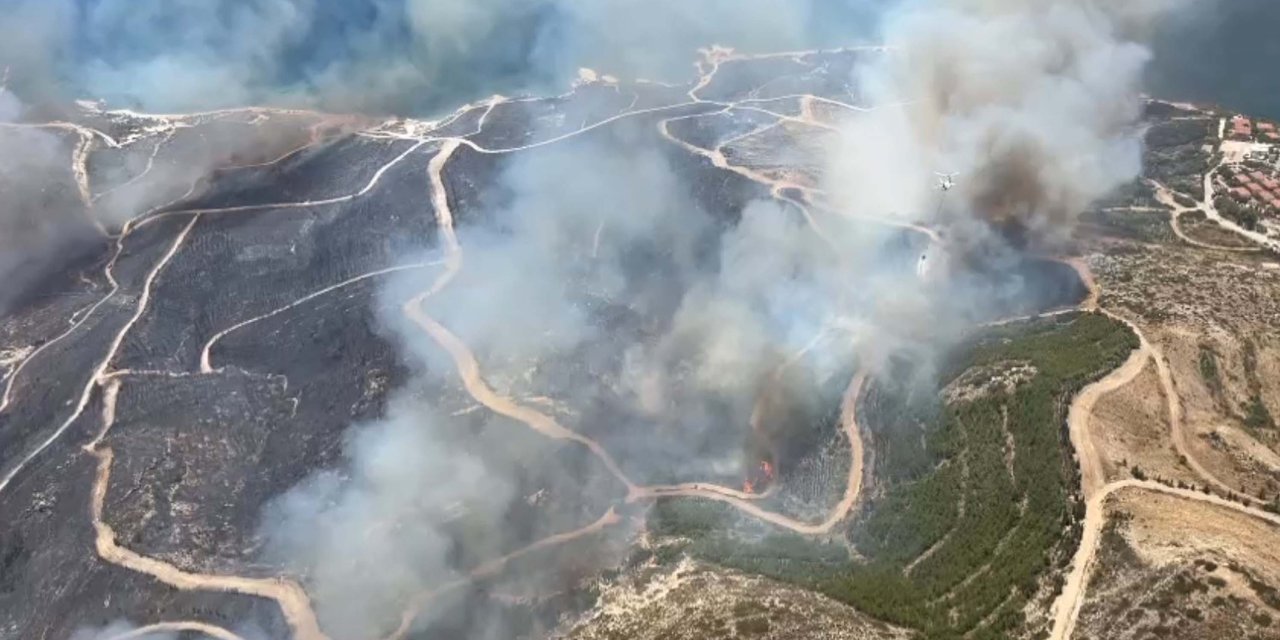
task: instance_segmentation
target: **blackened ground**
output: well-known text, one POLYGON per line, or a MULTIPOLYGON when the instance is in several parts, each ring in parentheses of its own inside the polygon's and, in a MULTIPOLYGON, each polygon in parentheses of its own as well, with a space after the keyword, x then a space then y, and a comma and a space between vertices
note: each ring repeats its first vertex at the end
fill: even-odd
POLYGON ((275 165, 222 172, 206 194, 183 206, 194 208, 217 208, 319 200, 349 195, 360 191, 381 168, 413 145, 412 141, 385 141, 351 135, 307 149, 275 165))
POLYGON ((674 120, 667 125, 670 133, 677 138, 702 149, 714 149, 728 140, 751 132, 776 122, 775 116, 755 111, 733 111, 724 113, 715 113, 697 117, 674 120))
MULTIPOLYGON (((384 173, 377 189, 362 197, 341 203, 305 208, 271 209, 203 215, 180 252, 173 259, 156 286, 155 301, 127 339, 118 362, 121 368, 196 370, 204 345, 218 332, 289 305, 303 297, 363 275, 407 263, 433 243, 436 225, 430 202, 426 166, 432 152, 424 150, 407 157, 384 173), (229 279, 237 286, 226 286, 229 279)), ((217 364, 219 344, 210 351, 217 364)))
MULTIPOLYGON (((245 630, 259 629, 269 637, 282 637, 288 633, 277 607, 269 601, 226 594, 178 591, 137 573, 100 562, 92 552, 94 535, 88 516, 89 494, 96 468, 95 459, 83 453, 68 438, 55 446, 0 496, 0 513, 4 514, 4 526, 0 528, 0 638, 68 638, 79 629, 99 627, 120 620, 147 621, 189 619, 245 630)), ((79 438, 99 428, 97 402, 92 410, 73 427, 79 438)))
MULTIPOLYGON (((343 433, 384 417, 391 392, 432 405, 442 416, 437 432, 508 473, 517 497, 480 524, 443 526, 457 549, 448 564, 460 574, 484 565, 465 543, 480 530, 499 554, 595 521, 623 496, 621 486, 583 446, 551 441, 473 404, 452 367, 421 371, 382 324, 401 302, 376 272, 440 258, 427 168, 440 143, 429 141, 386 170, 366 194, 326 205, 202 213, 152 284, 148 303, 140 310, 147 281, 196 214, 183 209, 294 203, 353 195, 414 142, 350 136, 317 144, 275 165, 210 172, 207 163, 261 161, 304 134, 313 120, 288 120, 281 136, 269 135, 253 114, 196 119, 166 136, 146 177, 140 179, 153 145, 113 152, 98 144, 88 166, 96 193, 138 178, 98 207, 134 215, 174 199, 198 183, 198 196, 130 229, 112 273, 120 288, 81 327, 31 361, 16 380, 12 404, 0 413, 0 473, 26 465, 0 496, 0 637, 66 639, 77 627, 125 618, 138 624, 191 617, 237 629, 242 622, 285 637, 277 607, 269 601, 208 593, 180 594, 140 574, 103 564, 96 556, 88 510, 95 462, 81 449, 102 427, 102 387, 92 388, 84 413, 67 423, 122 329, 129 328, 107 369, 121 370, 115 422, 103 443, 115 452, 103 518, 117 530, 120 545, 188 569, 240 575, 272 575, 281 567, 262 563, 260 529, 265 506, 317 470, 343 470, 343 433), (27 463, 22 462, 65 423, 69 428, 27 463), (200 371, 206 345, 213 372, 200 371)), ((753 440, 745 419, 716 398, 680 398, 702 412, 665 424, 636 414, 599 384, 617 372, 623 347, 664 332, 680 298, 675 266, 662 262, 663 248, 652 242, 629 253, 624 266, 639 302, 576 298, 613 340, 544 364, 549 397, 574 405, 577 415, 556 415, 604 444, 637 481, 714 480, 735 485, 742 476, 708 469, 704 461, 772 456, 786 468, 824 440, 790 423, 818 421, 830 433, 828 388, 810 398, 801 379, 769 410, 764 443, 753 440)), ((484 149, 520 148, 535 161, 552 140, 633 109, 662 109, 611 121, 564 143, 659 148, 692 202, 689 229, 699 229, 693 260, 705 271, 717 268, 720 234, 737 223, 744 204, 769 197, 768 189, 662 138, 658 126, 664 119, 714 113, 721 104, 689 104, 688 87, 589 85, 557 99, 503 103, 488 113, 483 130, 468 137, 484 149)), ((512 572, 528 582, 487 579, 462 596, 475 606, 433 609, 427 624, 451 637, 482 629, 523 630, 549 626, 582 582, 623 555, 612 536, 525 556, 512 572)), ((0 337, 7 352, 37 346, 61 333, 73 316, 111 291, 101 271, 114 247, 105 239, 5 314, 0 337)), ((728 64, 705 95, 767 98, 798 90, 841 93, 853 54, 728 64)), ((442 173, 456 226, 503 225, 502 215, 518 215, 500 184, 510 153, 480 153, 463 144, 442 173)), ((720 142, 763 121, 751 115, 740 120, 717 117, 711 127, 689 119, 672 131, 699 143, 720 142)), ((1073 294, 1056 266, 1028 266, 1019 278, 1054 294, 1035 304, 1053 305, 1073 294)), ((912 270, 926 240, 905 231, 885 249, 903 270, 912 270)), ((67 219, 88 225, 69 169, 54 174, 67 219)), ((120 139, 140 131, 142 120, 91 113, 82 119, 120 139)), ((439 135, 469 135, 489 107, 480 104, 439 135)), ((426 286, 442 268, 424 265, 408 271, 426 286)), ((69 166, 76 135, 60 141, 59 157, 69 166)))

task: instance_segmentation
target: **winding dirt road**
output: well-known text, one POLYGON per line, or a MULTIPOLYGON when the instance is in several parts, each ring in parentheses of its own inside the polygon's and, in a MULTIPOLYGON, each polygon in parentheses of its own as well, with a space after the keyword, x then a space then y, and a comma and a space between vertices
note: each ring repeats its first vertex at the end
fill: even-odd
POLYGON ((327 636, 321 631, 307 595, 298 583, 281 578, 260 579, 195 573, 182 570, 166 562, 139 554, 119 544, 115 532, 104 520, 104 509, 114 455, 113 451, 104 441, 115 421, 116 405, 121 384, 118 378, 106 383, 103 394, 102 427, 96 437, 84 446, 84 450, 98 461, 91 497, 91 520, 95 533, 95 548, 100 558, 109 563, 150 576, 158 581, 177 589, 187 591, 199 590, 234 593, 270 599, 278 603, 295 640, 328 640, 327 636))
MULTIPOLYGON (((672 497, 702 498, 726 503, 749 515, 801 534, 819 535, 828 533, 852 511, 861 496, 863 445, 856 417, 856 406, 865 382, 865 374, 858 373, 849 386, 842 403, 841 424, 850 442, 851 460, 843 498, 821 523, 805 523, 764 509, 754 503, 760 496, 709 483, 688 483, 679 485, 646 487, 632 482, 609 452, 596 441, 565 427, 552 417, 497 393, 484 381, 476 358, 464 342, 425 311, 425 303, 453 280, 463 263, 463 253, 454 229, 452 212, 442 174, 448 160, 465 141, 449 139, 428 165, 433 207, 444 248, 446 269, 429 288, 406 302, 402 309, 403 314, 448 353, 466 390, 480 404, 497 413, 518 421, 548 438, 575 443, 587 447, 627 489, 626 502, 672 497)), ((506 556, 481 566, 467 578, 425 593, 410 604, 397 630, 389 637, 393 640, 403 637, 428 601, 447 591, 479 577, 496 574, 513 556, 506 556)), ((584 529, 539 541, 519 553, 567 542, 615 523, 617 518, 612 509, 602 520, 584 529)), ((620 115, 580 129, 578 134, 625 116, 620 115)))
POLYGON ((414 622, 431 602, 441 596, 472 583, 498 575, 510 562, 540 550, 563 545, 601 532, 605 529, 621 522, 621 518, 612 507, 600 519, 582 528, 550 536, 510 553, 483 563, 462 577, 420 594, 413 599, 402 615, 399 626, 384 640, 402 640, 411 629, 414 622))
POLYGON ((245 640, 244 638, 221 627, 209 624, 191 621, 157 623, 141 627, 103 639, 104 640, 133 640, 144 639, 154 634, 173 634, 187 632, 199 633, 217 640, 245 640))
POLYGON ((1183 231, 1179 222, 1179 216, 1184 213, 1201 210, 1199 207, 1189 207, 1179 204, 1172 191, 1167 185, 1155 180, 1147 180, 1148 185, 1153 188, 1158 202, 1165 206, 1170 212, 1170 225, 1173 231, 1178 238, 1189 245, 1204 249, 1219 251, 1247 253, 1260 251, 1259 247, 1230 247, 1215 245, 1203 242, 1190 237, 1183 231))
POLYGON ((1090 433, 1094 408, 1101 397, 1132 382, 1151 360, 1155 363, 1171 425, 1171 435, 1175 448, 1198 475, 1228 494, 1231 489, 1202 467, 1187 449, 1183 427, 1181 405, 1165 359, 1131 320, 1096 305, 1100 290, 1082 260, 1074 260, 1069 263, 1082 273, 1082 278, 1090 289, 1089 299, 1098 311, 1126 325, 1139 339, 1139 346, 1119 368, 1082 390, 1072 402, 1067 417, 1070 437, 1080 465, 1082 491, 1086 506, 1081 539, 1062 591, 1054 604, 1051 640, 1066 640, 1070 638, 1083 605, 1088 580, 1106 518, 1105 503, 1110 494, 1123 489, 1139 489, 1159 492, 1230 508, 1279 525, 1280 516, 1211 494, 1172 487, 1148 480, 1124 479, 1107 484, 1102 458, 1090 433))
POLYGON ((1218 171, 1222 167, 1222 163, 1220 163, 1205 173, 1203 180, 1204 199, 1201 204, 1210 219, 1238 234, 1247 238, 1257 244, 1275 251, 1280 251, 1280 241, 1258 232, 1248 230, 1231 220, 1226 218, 1218 211, 1214 202, 1215 196, 1215 183, 1214 179, 1218 171))
MULTIPOLYGON (((847 388, 842 404, 841 425, 849 441, 851 459, 844 494, 822 522, 808 523, 767 511, 756 504, 761 496, 707 483, 644 487, 629 480, 607 451, 595 441, 566 428, 548 416, 498 394, 488 387, 469 348, 423 311, 423 303, 450 283, 462 265, 462 251, 457 240, 441 171, 461 145, 484 154, 512 153, 557 143, 627 118, 682 109, 696 103, 759 111, 783 120, 817 125, 809 95, 802 117, 786 116, 761 107, 707 101, 696 97, 697 90, 711 83, 718 61, 689 93, 692 102, 626 111, 560 136, 512 148, 488 149, 468 139, 430 135, 442 123, 434 123, 418 136, 387 134, 370 136, 409 139, 415 143, 379 169, 358 193, 323 200, 160 212, 173 202, 130 219, 115 240, 115 251, 103 272, 112 289, 95 304, 76 313, 70 328, 27 356, 8 376, 0 408, 9 405, 22 367, 48 347, 71 335, 121 289, 113 270, 130 233, 161 218, 186 214, 190 219, 165 253, 147 273, 132 316, 118 332, 81 393, 73 414, 45 441, 0 480, 1 492, 29 462, 65 433, 86 410, 96 388, 102 389, 102 429, 83 449, 98 462, 89 505, 97 553, 104 561, 145 574, 176 589, 236 593, 270 599, 278 603, 296 639, 326 640, 303 587, 285 578, 252 578, 194 573, 122 547, 103 514, 115 452, 104 441, 115 421, 115 406, 123 380, 127 374, 190 375, 184 372, 143 372, 111 371, 111 364, 130 330, 148 310, 155 281, 204 215, 282 208, 302 208, 348 201, 371 192, 387 170, 426 144, 436 142, 443 144, 430 162, 431 196, 445 243, 444 269, 428 290, 413 298, 403 311, 450 354, 468 391, 486 407, 517 420, 545 436, 586 446, 628 489, 627 502, 673 497, 703 498, 727 503, 745 513, 806 536, 826 534, 847 517, 857 503, 862 489, 863 444, 856 418, 856 406, 866 378, 859 373, 847 388)), ((577 540, 620 522, 613 508, 598 521, 580 529, 551 536, 512 553, 480 565, 465 578, 437 589, 434 593, 497 574, 511 561, 528 553, 577 540)), ((200 373, 214 371, 209 352, 220 338, 244 326, 290 309, 338 288, 394 270, 430 266, 425 264, 398 267, 359 276, 310 294, 283 307, 220 331, 202 348, 200 373)), ((195 620, 155 623, 118 637, 123 640, 161 631, 197 631, 222 640, 239 640, 233 633, 195 620)), ((780 182, 748 169, 731 166, 718 149, 709 156, 718 167, 770 186, 775 196, 782 197, 785 189, 801 186, 780 182)), ((120 144, 101 133, 73 125, 54 123, 82 135, 72 167, 84 168, 94 135, 114 148, 120 144)), ((142 118, 165 119, 216 116, 234 112, 289 113, 285 110, 249 108, 177 116, 116 112, 142 118)), ((87 191, 87 173, 76 173, 82 195, 90 203, 110 192, 93 195, 87 191)), ((477 134, 494 108, 506 99, 493 97, 477 125, 477 134)), ((418 613, 411 607, 402 626, 411 625, 418 613)), ((304 145, 271 162, 279 162, 302 150, 304 145)), ((857 111, 861 108, 829 100, 833 104, 857 111)), ((196 187, 195 183, 176 203, 188 198, 196 187)), ((147 169, 152 165, 162 140, 152 154, 147 169)), ((816 231, 821 232, 802 205, 816 231)), ((743 102, 764 102, 753 98, 743 102)))

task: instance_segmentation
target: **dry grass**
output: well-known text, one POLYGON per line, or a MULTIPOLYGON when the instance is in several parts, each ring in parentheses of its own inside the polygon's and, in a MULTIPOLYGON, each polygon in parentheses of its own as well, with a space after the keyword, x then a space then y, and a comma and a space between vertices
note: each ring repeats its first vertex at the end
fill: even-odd
POLYGON ((1272 525, 1233 510, 1137 489, 1118 492, 1108 504, 1108 514, 1114 525, 1105 536, 1075 637, 1123 640, 1155 637, 1179 639, 1220 638, 1280 638, 1280 602, 1274 589, 1280 582, 1280 551, 1274 543, 1280 532, 1272 525))
POLYGON ((1090 427, 1091 434, 1103 454, 1107 482, 1130 477, 1133 468, 1137 467, 1148 477, 1196 484, 1198 479, 1190 468, 1180 462, 1170 437, 1170 428, 1164 400, 1154 365, 1150 361, 1132 383, 1103 397, 1096 405, 1090 427))

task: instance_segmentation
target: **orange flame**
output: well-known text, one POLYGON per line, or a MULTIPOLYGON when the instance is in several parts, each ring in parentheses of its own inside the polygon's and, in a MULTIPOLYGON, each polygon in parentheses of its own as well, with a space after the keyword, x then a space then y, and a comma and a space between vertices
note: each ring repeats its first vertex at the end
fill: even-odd
POLYGON ((754 484, 749 480, 744 481, 743 492, 749 494, 754 494, 754 484))
POLYGON ((774 470, 773 466, 770 462, 766 461, 761 461, 760 467, 764 474, 767 479, 772 480, 774 479, 774 470))

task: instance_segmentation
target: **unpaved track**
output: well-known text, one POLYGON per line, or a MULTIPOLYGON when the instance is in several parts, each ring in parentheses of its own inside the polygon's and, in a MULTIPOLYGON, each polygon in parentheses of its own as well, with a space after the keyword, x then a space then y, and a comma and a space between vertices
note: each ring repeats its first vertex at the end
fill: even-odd
MULTIPOLYGON (((229 592, 272 599, 278 603, 296 639, 325 640, 305 591, 295 582, 282 578, 251 578, 193 573, 122 547, 102 516, 115 452, 103 442, 115 420, 115 405, 125 372, 112 372, 110 366, 129 331, 146 312, 155 281, 203 215, 280 208, 299 208, 350 201, 371 191, 387 170, 428 142, 444 143, 429 165, 433 200, 446 243, 445 271, 405 309, 407 315, 431 334, 451 353, 469 390, 486 406, 512 417, 550 437, 578 442, 591 449, 628 488, 628 502, 670 496, 703 498, 727 502, 742 511, 801 534, 824 534, 849 515, 857 501, 861 490, 863 448, 856 419, 856 405, 866 377, 859 373, 847 389, 840 421, 850 441, 851 463, 844 496, 822 523, 808 524, 766 511, 750 501, 761 497, 712 484, 696 483, 663 487, 640 487, 628 480, 608 453, 598 443, 566 429, 551 418, 494 393, 481 379, 477 362, 465 345, 423 312, 421 303, 452 281, 462 264, 462 253, 453 231, 452 218, 441 172, 452 153, 463 144, 480 153, 510 153, 552 144, 626 118, 686 107, 689 103, 623 112, 561 136, 510 149, 486 149, 465 138, 418 137, 415 144, 381 168, 359 192, 331 199, 210 209, 178 210, 152 215, 172 203, 132 218, 116 239, 116 251, 104 271, 112 291, 85 311, 74 325, 50 343, 57 342, 73 332, 120 289, 112 271, 130 232, 163 217, 188 214, 192 218, 147 276, 135 312, 116 337, 82 393, 74 413, 55 433, 0 481, 1 491, 29 461, 55 441, 85 410, 95 388, 103 388, 102 430, 84 448, 98 463, 90 502, 96 550, 103 560, 145 574, 177 589, 229 592)), ((612 509, 598 521, 579 530, 555 535, 480 566, 465 581, 496 575, 508 562, 532 551, 566 543, 621 521, 612 509)), ((234 633, 196 621, 159 622, 121 636, 117 640, 163 631, 198 631, 222 640, 240 640, 234 633)), ((352 282, 400 268, 360 276, 321 290, 265 315, 222 331, 202 349, 201 371, 212 371, 208 353, 216 339, 250 322, 260 320, 352 282)), ((112 148, 120 145, 104 134, 72 125, 54 124, 75 130, 83 138, 74 164, 82 168, 91 134, 101 136, 112 148)), ((790 186, 721 162, 716 166, 773 186, 775 195, 790 186)), ((11 372, 0 407, 8 404, 17 374, 38 350, 11 372)), ((234 112, 290 112, 286 110, 248 108, 196 114, 208 116, 234 112)), ((91 203, 95 198, 87 192, 87 176, 76 175, 83 196, 91 203)), ((491 98, 478 129, 501 98, 491 98)), ((165 119, 185 116, 152 115, 123 112, 133 116, 165 119)), ((811 119, 772 114, 783 120, 807 121, 811 119)), ((714 69, 698 82, 701 87, 710 82, 714 69)), ((302 150, 304 145, 271 162, 278 162, 302 150)), ((185 375, 179 372, 132 372, 162 375, 185 375)), ((175 203, 187 198, 194 189, 194 185, 175 203)), ((707 102, 696 98, 695 91, 689 92, 695 103, 707 102)), ((737 104, 721 104, 728 110, 737 104)), ((741 107, 770 113, 756 107, 741 107)))
POLYGON ((224 628, 209 624, 192 621, 178 621, 157 623, 137 628, 130 631, 103 639, 104 640, 132 640, 145 639, 154 634, 176 634, 186 632, 198 633, 219 640, 245 640, 244 638, 224 628))
POLYGON ((1147 182, 1155 191, 1156 199, 1170 211, 1170 225, 1176 236, 1185 243, 1199 248, 1218 251, 1243 253, 1258 252, 1260 247, 1229 247, 1209 244, 1192 238, 1186 235, 1180 226, 1179 219, 1180 214, 1200 210, 1195 207, 1187 207, 1179 204, 1168 186, 1155 180, 1147 180, 1147 182))
MULTIPOLYGON (((1083 259, 1072 258, 1065 261, 1080 274, 1081 279, 1089 290, 1089 295, 1081 307, 1086 310, 1095 310, 1127 326, 1138 337, 1140 345, 1134 355, 1141 355, 1144 361, 1148 357, 1154 362, 1166 404, 1166 413, 1170 422, 1171 439, 1178 454, 1186 459, 1186 463, 1198 476, 1224 493, 1231 493, 1236 491, 1201 465, 1192 453, 1187 443, 1181 403, 1166 360, 1161 350, 1150 342, 1137 324, 1125 317, 1107 309, 1098 306, 1100 289, 1083 259)), ((1089 405, 1090 416, 1084 419, 1091 419, 1092 404, 1096 402, 1095 398, 1089 405)))
MULTIPOLYGON (((448 161, 460 146, 458 141, 447 141, 427 165, 434 213, 445 245, 444 271, 429 288, 413 298, 402 308, 406 316, 435 339, 449 352, 469 393, 478 401, 496 412, 509 416, 554 439, 568 440, 584 444, 609 465, 613 460, 598 444, 561 426, 551 418, 494 393, 480 377, 478 363, 463 342, 425 313, 423 304, 450 283, 462 267, 463 255, 454 230, 452 211, 443 177, 443 171, 448 161)), ((596 533, 622 520, 612 507, 598 521, 579 529, 550 536, 504 556, 485 562, 463 577, 421 594, 409 602, 398 626, 386 640, 400 640, 410 631, 413 623, 429 603, 437 597, 478 580, 495 576, 511 561, 538 550, 565 544, 596 533)), ((632 491, 634 486, 614 463, 609 469, 632 491)))
POLYGON ((710 490, 707 485, 698 484, 684 485, 674 488, 652 487, 638 487, 634 500, 668 497, 695 497, 724 502, 751 516, 802 535, 822 535, 830 533, 834 527, 846 518, 857 503, 861 493, 863 461, 863 445, 856 417, 856 406, 866 380, 864 373, 859 372, 849 386, 842 403, 841 425, 850 442, 850 453, 851 459, 843 497, 822 522, 814 524, 802 522, 786 516, 765 510, 752 502, 730 495, 720 490, 710 490))
MULTIPOLYGON (((1088 299, 1081 305, 1084 310, 1096 310, 1126 325, 1139 338, 1139 345, 1121 367, 1081 391, 1072 402, 1068 415, 1069 434, 1080 465, 1082 491, 1086 506, 1081 539, 1062 591, 1054 604, 1051 640, 1067 640, 1071 636, 1083 604, 1087 583, 1105 521, 1105 500, 1116 491, 1129 488, 1156 491, 1231 508, 1280 525, 1280 516, 1213 495, 1171 487, 1154 482, 1126 479, 1107 484, 1102 459, 1088 430, 1094 408, 1101 397, 1132 382, 1150 359, 1154 362, 1165 399, 1174 447, 1196 474, 1222 491, 1231 492, 1231 488, 1201 466, 1189 452, 1184 433, 1181 406, 1167 363, 1160 351, 1151 344, 1135 323, 1098 305, 1100 289, 1083 259, 1073 258, 1064 261, 1076 269, 1089 291, 1088 299)), ((1166 186, 1151 180, 1161 203, 1174 209, 1170 222, 1179 237, 1193 245, 1216 250, 1231 250, 1198 242, 1185 236, 1177 226, 1177 215, 1188 208, 1179 206, 1166 186)), ((1212 206, 1212 177, 1216 167, 1205 176, 1206 199, 1203 204, 1212 219, 1222 220, 1212 206)))
MULTIPOLYGON (((626 488, 628 502, 663 497, 699 497, 728 503, 749 514, 799 533, 817 534, 826 533, 848 514, 857 500, 861 485, 862 443, 856 422, 855 402, 865 379, 860 375, 851 383, 844 405, 843 420, 853 456, 845 496, 825 521, 816 525, 802 522, 764 510, 751 502, 761 496, 707 483, 688 483, 674 486, 642 487, 631 480, 608 451, 596 441, 565 427, 552 417, 497 393, 483 380, 478 362, 468 346, 447 328, 425 312, 424 302, 448 285, 462 265, 463 253, 455 232, 451 207, 442 174, 447 161, 463 142, 449 139, 428 165, 432 201, 440 233, 444 241, 446 269, 430 288, 409 300, 402 308, 404 315, 427 334, 449 354, 467 391, 477 402, 495 412, 518 421, 549 438, 578 443, 591 451, 626 488)), ((578 131, 587 131, 595 124, 578 131)))
POLYGON ((153 168, 155 160, 159 152, 163 147, 165 142, 169 141, 172 137, 172 133, 166 135, 164 139, 157 141, 148 159, 147 163, 142 171, 127 181, 114 187, 98 193, 92 196, 91 201, 95 203, 102 198, 122 189, 126 189, 146 178, 153 168))
MULTIPOLYGON (((1164 358, 1133 322, 1108 310, 1099 308, 1100 312, 1128 326, 1139 339, 1140 344, 1120 368, 1081 391, 1072 402, 1068 415, 1069 434, 1078 458, 1081 474, 1081 485, 1086 507, 1081 540, 1062 591, 1054 605, 1054 622, 1050 640, 1066 640, 1071 637, 1083 602, 1087 583, 1106 518, 1104 502, 1108 496, 1120 489, 1133 488, 1155 491, 1234 509, 1280 525, 1280 516, 1210 494, 1172 487, 1148 480, 1126 479, 1107 484, 1103 463, 1089 430, 1094 408, 1101 397, 1132 382, 1150 359, 1155 363, 1166 402, 1166 410, 1171 422, 1171 435, 1175 447, 1197 474, 1224 491, 1232 490, 1206 470, 1190 455, 1185 446, 1180 403, 1164 358)), ((1090 299, 1096 301, 1098 288, 1092 277, 1083 278, 1091 290, 1090 299)), ((1087 274, 1087 265, 1077 260, 1071 264, 1087 274)))
POLYGON ((1209 218, 1215 221, 1222 226, 1262 246, 1280 252, 1280 241, 1263 234, 1245 229, 1233 221, 1226 218, 1219 213, 1214 202, 1215 190, 1214 177, 1223 164, 1220 163, 1205 173, 1203 180, 1204 198, 1202 205, 1209 218))
POLYGON ((628 500, 636 500, 638 487, 626 476, 612 456, 595 441, 562 426, 553 418, 536 410, 519 404, 507 397, 497 394, 481 377, 478 363, 468 347, 453 333, 425 313, 423 307, 427 294, 420 294, 409 301, 403 308, 405 315, 444 349, 448 352, 467 391, 476 401, 495 412, 523 423, 530 428, 551 439, 575 442, 587 447, 628 490, 628 500))
MULTIPOLYGON (((81 416, 88 404, 94 388, 98 385, 102 376, 108 372, 111 363, 131 328, 145 312, 149 303, 154 280, 182 245, 190 231, 199 220, 199 215, 193 217, 171 245, 169 251, 159 260, 145 278, 142 293, 138 301, 134 314, 116 335, 103 358, 83 388, 73 413, 30 453, 15 465, 13 469, 0 480, 0 491, 3 491, 24 468, 28 464, 62 436, 73 423, 81 416)), ((114 256, 107 268, 109 278, 113 283, 113 290, 99 304, 106 301, 115 292, 114 279, 109 273, 115 262, 114 256)), ((125 238, 123 233, 118 242, 118 248, 125 238)), ((91 314, 86 314, 82 322, 91 314)), ((10 385, 10 389, 13 381, 11 376, 10 385)))
POLYGON ((211 350, 216 343, 229 334, 251 324, 267 319, 334 291, 371 278, 401 271, 419 269, 441 265, 443 261, 425 261, 386 268, 358 275, 333 285, 323 288, 267 313, 247 319, 218 332, 207 341, 201 350, 200 365, 200 373, 211 373, 215 371, 211 362, 211 350))
POLYGON ((107 383, 103 393, 102 427, 96 437, 84 446, 84 450, 98 461, 91 497, 91 521, 95 531, 95 548, 100 558, 107 562, 149 576, 171 587, 185 591, 209 591, 233 593, 270 599, 277 602, 296 640, 328 640, 320 629, 306 592, 297 583, 281 578, 251 578, 194 573, 186 571, 160 560, 142 555, 120 545, 114 531, 104 520, 104 510, 114 456, 114 452, 104 441, 115 421, 116 406, 121 382, 118 377, 107 383))
POLYGON ((303 208, 347 202, 363 196, 373 190, 386 172, 424 145, 428 140, 420 140, 377 170, 366 185, 355 193, 317 200, 246 205, 216 208, 188 209, 169 212, 154 216, 149 220, 175 215, 198 214, 217 214, 249 212, 276 209, 303 208))
POLYGON ((414 598, 403 614, 399 626, 384 640, 402 640, 412 627, 413 623, 430 602, 441 596, 477 581, 496 576, 512 561, 537 551, 563 545, 600 532, 621 522, 621 518, 612 507, 600 519, 582 528, 550 536, 510 553, 483 563, 462 577, 420 594, 414 598))

